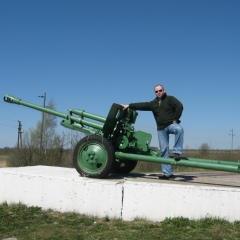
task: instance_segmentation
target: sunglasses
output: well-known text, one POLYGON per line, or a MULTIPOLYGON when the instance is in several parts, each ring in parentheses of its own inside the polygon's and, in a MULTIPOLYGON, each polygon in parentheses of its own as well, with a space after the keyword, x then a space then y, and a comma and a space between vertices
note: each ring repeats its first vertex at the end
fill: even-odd
POLYGON ((160 90, 156 90, 155 93, 162 92, 164 90, 162 89, 160 90))

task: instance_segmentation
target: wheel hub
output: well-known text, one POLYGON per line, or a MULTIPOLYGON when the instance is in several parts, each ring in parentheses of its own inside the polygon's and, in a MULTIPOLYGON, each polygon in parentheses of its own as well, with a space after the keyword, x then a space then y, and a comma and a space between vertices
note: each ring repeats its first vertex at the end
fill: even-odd
POLYGON ((93 165, 97 163, 98 159, 95 152, 94 151, 90 151, 88 154, 88 156, 86 160, 88 163, 93 165))

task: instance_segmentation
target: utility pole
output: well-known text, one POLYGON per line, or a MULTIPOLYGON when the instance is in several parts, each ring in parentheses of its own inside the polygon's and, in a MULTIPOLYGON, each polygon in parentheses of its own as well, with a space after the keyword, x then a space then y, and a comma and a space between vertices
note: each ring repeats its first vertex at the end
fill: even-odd
POLYGON ((231 135, 231 152, 233 149, 233 137, 235 136, 233 132, 233 129, 230 130, 231 134, 228 135, 231 135))
MULTIPOLYGON (((41 151, 43 148, 43 136, 44 122, 44 118, 45 116, 43 111, 42 113, 42 119, 41 130, 41 134, 40 147, 41 151)), ((45 107, 46 103, 46 93, 43 94, 45 95, 37 96, 43 98, 43 107, 45 107)))
POLYGON ((20 145, 20 148, 22 148, 22 133, 24 133, 20 130, 22 130, 22 126, 21 121, 18 121, 19 125, 18 123, 18 139, 17 146, 18 150, 20 145))

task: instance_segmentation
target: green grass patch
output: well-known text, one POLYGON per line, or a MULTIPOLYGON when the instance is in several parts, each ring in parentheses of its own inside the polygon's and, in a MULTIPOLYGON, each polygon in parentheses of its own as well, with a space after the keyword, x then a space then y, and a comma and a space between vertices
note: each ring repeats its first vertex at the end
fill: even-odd
POLYGON ((159 239, 163 240, 172 239, 193 239, 198 240, 202 239, 221 240, 219 239, 235 240, 240 239, 240 222, 230 223, 222 219, 218 219, 206 218, 195 221, 184 218, 168 218, 161 222, 151 222, 139 219, 129 222, 127 222, 115 219, 111 220, 106 217, 102 219, 82 215, 74 213, 60 213, 49 210, 45 211, 38 207, 30 207, 20 204, 9 205, 5 203, 0 205, 0 239, 14 237, 20 240, 31 239, 38 240, 72 240, 90 239, 118 240, 129 239, 133 240, 146 239, 159 239))

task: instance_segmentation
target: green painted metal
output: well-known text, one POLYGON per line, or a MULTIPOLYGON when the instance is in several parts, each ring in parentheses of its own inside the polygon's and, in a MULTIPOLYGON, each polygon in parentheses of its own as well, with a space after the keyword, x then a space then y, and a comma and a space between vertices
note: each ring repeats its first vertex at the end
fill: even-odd
POLYGON ((61 125, 70 129, 79 131, 91 136, 81 139, 75 148, 73 160, 75 167, 80 174, 91 177, 97 177, 101 178, 107 176, 112 167, 115 172, 126 173, 133 170, 136 164, 132 161, 140 161, 162 163, 183 166, 240 173, 240 162, 236 162, 213 160, 182 157, 180 161, 177 161, 173 158, 162 158, 158 151, 150 147, 152 134, 141 131, 135 131, 133 125, 135 123, 138 113, 134 110, 128 109, 123 111, 121 105, 113 103, 107 117, 99 116, 82 110, 74 109, 69 109, 67 114, 63 113, 44 107, 27 102, 10 95, 4 95, 4 101, 6 102, 21 105, 62 118, 61 125))
POLYGON ((102 171, 106 165, 107 163, 107 153, 105 149, 99 144, 96 144, 95 142, 91 142, 89 143, 85 143, 82 147, 78 152, 78 162, 81 168, 90 173, 94 173, 102 171))
POLYGON ((202 159, 192 158, 183 158, 179 161, 174 160, 176 159, 170 158, 165 158, 158 156, 148 156, 137 154, 126 153, 120 152, 115 152, 115 157, 121 159, 125 159, 138 161, 153 162, 167 164, 182 166, 192 167, 197 168, 209 169, 223 171, 233 172, 240 173, 240 162, 230 162, 223 161, 223 163, 220 161, 206 160, 202 161, 202 159))
POLYGON ((21 105, 49 114, 59 117, 64 119, 60 124, 65 127, 73 130, 77 130, 83 132, 87 134, 94 134, 98 131, 103 129, 103 124, 106 120, 106 118, 86 112, 83 110, 78 110, 68 109, 69 113, 67 114, 59 112, 49 108, 33 104, 22 100, 22 99, 9 95, 5 95, 4 97, 4 101, 10 103, 21 105), (102 123, 93 122, 95 121, 99 121, 102 123), (90 129, 88 128, 91 127, 90 129))
POLYGON ((115 150, 121 149, 124 150, 139 151, 148 152, 152 136, 151 134, 145 132, 139 131, 134 131, 132 124, 136 121, 137 115, 136 111, 129 110, 122 112, 119 104, 113 104, 108 114, 107 118, 87 112, 83 110, 73 109, 69 109, 67 114, 45 107, 33 104, 11 95, 4 95, 4 101, 10 103, 21 105, 49 114, 65 119, 60 122, 60 124, 65 127, 70 129, 79 131, 84 133, 88 135, 96 135, 103 136, 109 140, 113 145, 115 150))

